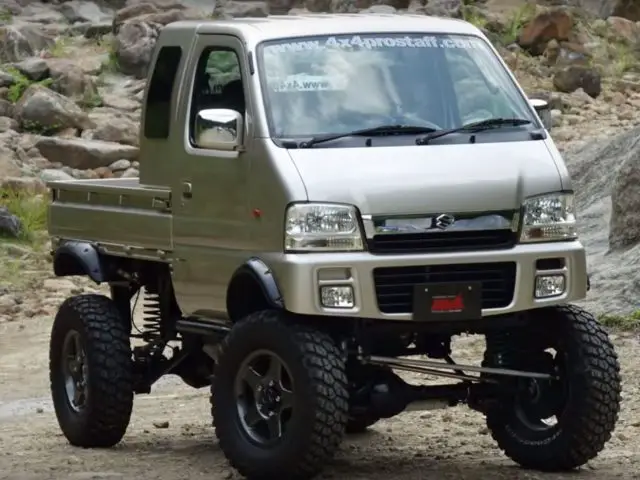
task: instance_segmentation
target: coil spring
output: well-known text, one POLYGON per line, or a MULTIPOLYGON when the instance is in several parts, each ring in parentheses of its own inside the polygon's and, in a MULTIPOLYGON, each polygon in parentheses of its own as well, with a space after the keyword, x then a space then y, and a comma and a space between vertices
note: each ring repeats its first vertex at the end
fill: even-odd
POLYGON ((162 317, 161 313, 160 296, 154 289, 148 287, 144 287, 143 314, 143 322, 142 339, 147 342, 159 341, 162 337, 161 321, 162 317))

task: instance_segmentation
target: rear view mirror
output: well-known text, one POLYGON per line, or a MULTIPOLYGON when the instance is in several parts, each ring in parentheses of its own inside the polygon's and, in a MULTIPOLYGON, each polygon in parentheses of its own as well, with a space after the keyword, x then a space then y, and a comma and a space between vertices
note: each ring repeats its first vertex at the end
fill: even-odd
POLYGON ((547 101, 540 99, 530 99, 529 101, 532 107, 534 108, 547 131, 550 131, 552 128, 552 124, 551 109, 549 104, 547 101))
POLYGON ((244 127, 242 114, 234 110, 228 109, 207 109, 198 111, 195 122, 195 142, 197 147, 207 149, 221 150, 230 151, 237 150, 242 143, 242 136, 244 127))

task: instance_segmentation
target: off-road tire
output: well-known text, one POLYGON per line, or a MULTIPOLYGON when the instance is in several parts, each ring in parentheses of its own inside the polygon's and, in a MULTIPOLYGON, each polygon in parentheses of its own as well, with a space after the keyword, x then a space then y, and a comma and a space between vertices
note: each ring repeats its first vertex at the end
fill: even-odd
POLYGON ((359 434, 363 433, 370 427, 376 423, 381 419, 375 416, 361 415, 363 416, 358 416, 350 417, 347 423, 346 428, 346 434, 359 434))
POLYGON ((344 436, 348 409, 348 395, 344 356, 330 336, 317 330, 297 325, 289 321, 287 314, 275 311, 260 311, 249 315, 237 323, 223 342, 213 382, 211 399, 213 422, 219 445, 232 467, 245 477, 252 479, 281 479, 294 480, 309 479, 315 476, 335 454, 344 436), (241 426, 234 391, 235 377, 244 359, 261 349, 267 349, 277 354, 290 369, 294 384, 295 405, 288 429, 279 444, 269 448, 252 442, 241 426))
POLYGON ((538 325, 550 335, 560 336, 566 341, 568 359, 567 366, 570 392, 566 407, 569 414, 562 417, 562 422, 558 422, 558 428, 545 437, 524 429, 510 409, 488 411, 487 425, 494 439, 507 456, 523 467, 543 471, 565 471, 575 469, 596 457, 610 439, 617 422, 621 398, 621 387, 620 368, 615 350, 606 332, 592 315, 577 306, 562 306, 542 309, 534 314, 543 321, 538 325))
POLYGON ((71 297, 62 303, 54 320, 50 343, 50 380, 53 403, 60 428, 71 445, 87 448, 107 448, 116 445, 123 437, 129 424, 133 402, 132 356, 128 331, 113 301, 106 296, 90 294, 71 297), (87 384, 88 388, 87 400, 84 409, 78 412, 71 407, 65 389, 62 363, 63 343, 67 334, 71 330, 78 332, 83 343, 88 372, 87 384))

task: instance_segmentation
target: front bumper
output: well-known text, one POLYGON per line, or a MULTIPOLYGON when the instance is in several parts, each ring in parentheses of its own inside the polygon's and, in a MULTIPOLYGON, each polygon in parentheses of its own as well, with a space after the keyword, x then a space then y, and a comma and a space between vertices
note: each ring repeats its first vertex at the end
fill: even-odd
POLYGON ((482 316, 506 314, 585 299, 587 291, 586 253, 583 245, 578 241, 533 244, 518 244, 513 248, 505 250, 467 252, 421 255, 376 255, 366 252, 342 253, 282 254, 266 255, 263 259, 274 273, 287 310, 294 313, 309 315, 342 316, 373 319, 406 321, 414 319, 410 309, 395 311, 379 303, 376 287, 380 288, 374 277, 374 270, 392 267, 419 267, 470 266, 481 269, 484 264, 504 265, 508 262, 514 262, 513 276, 508 299, 497 307, 482 309, 482 316), (320 302, 320 286, 329 285, 348 284, 354 288, 356 307, 348 309, 325 308, 320 302), (550 275, 562 273, 565 277, 565 290, 563 294, 549 298, 538 299, 534 297, 535 279, 538 274, 550 275), (561 268, 539 270, 538 266, 544 264, 549 265, 548 259, 560 260, 561 268))

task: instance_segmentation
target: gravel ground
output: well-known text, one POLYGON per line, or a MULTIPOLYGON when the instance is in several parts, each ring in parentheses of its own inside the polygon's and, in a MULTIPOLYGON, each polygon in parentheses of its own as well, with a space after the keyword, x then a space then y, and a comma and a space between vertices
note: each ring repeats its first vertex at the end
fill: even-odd
MULTIPOLYGON (((212 430, 206 389, 194 391, 170 376, 157 385, 151 395, 137 397, 131 425, 123 442, 111 450, 84 450, 69 446, 59 430, 49 399, 47 371, 48 340, 51 318, 42 316, 25 321, 0 324, 0 479, 110 479, 149 478, 169 480, 203 478, 214 480, 240 478, 227 464, 218 447, 212 430)), ((557 479, 561 478, 608 479, 637 478, 637 466, 640 461, 640 366, 636 360, 640 355, 640 346, 635 335, 613 335, 623 367, 623 411, 614 437, 599 457, 577 474, 553 475, 522 470, 502 455, 487 433, 481 415, 462 407, 439 411, 407 413, 390 420, 380 422, 369 433, 347 438, 340 453, 320 478, 379 479, 478 479, 492 478, 557 479)), ((457 359, 462 362, 477 360, 481 354, 482 342, 472 337, 460 339, 456 344, 457 359)))

